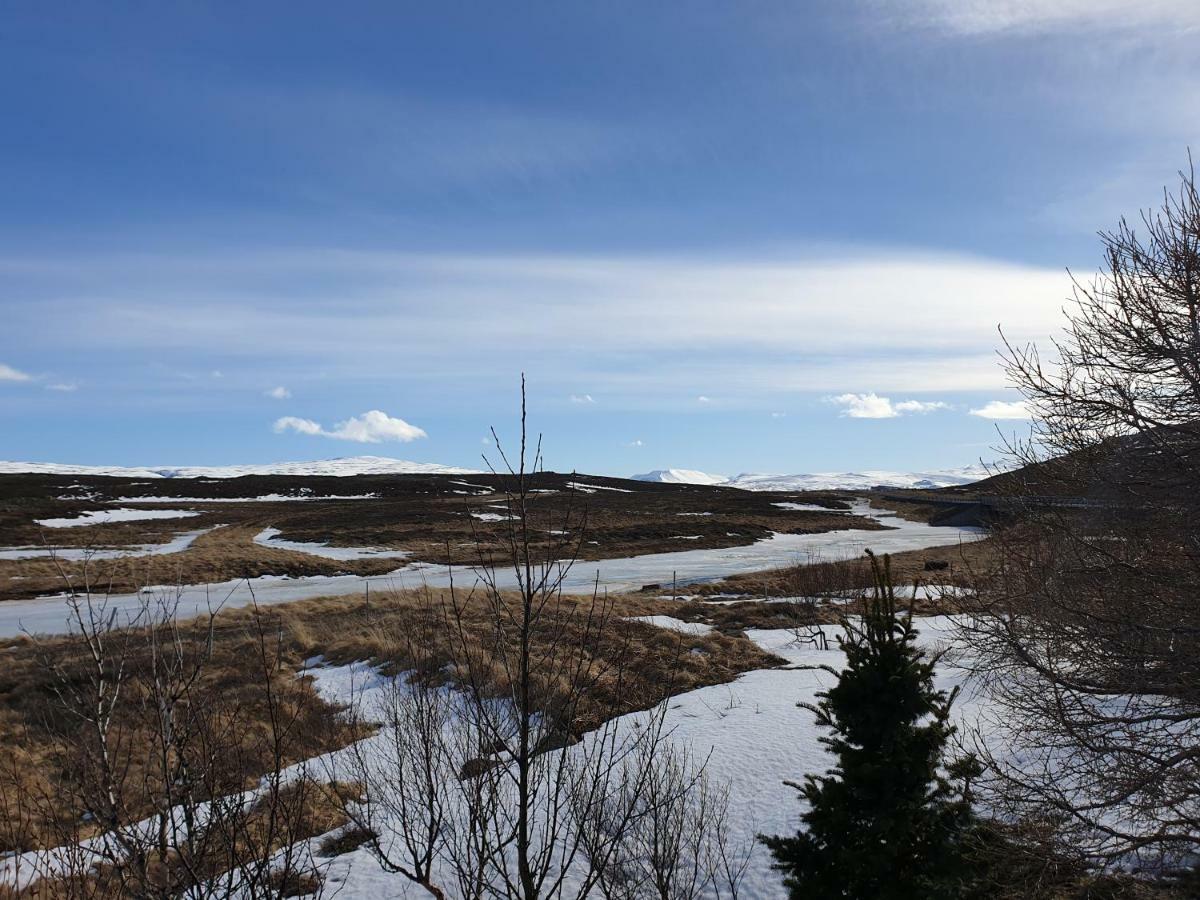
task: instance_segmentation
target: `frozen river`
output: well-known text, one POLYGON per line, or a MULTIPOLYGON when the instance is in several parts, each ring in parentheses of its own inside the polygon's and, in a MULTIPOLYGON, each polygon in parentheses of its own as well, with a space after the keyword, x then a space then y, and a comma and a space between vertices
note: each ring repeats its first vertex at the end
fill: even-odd
MULTIPOLYGON (((846 559, 860 555, 867 547, 881 554, 970 541, 983 537, 983 531, 975 528, 935 527, 876 512, 872 513, 888 530, 849 529, 809 535, 778 534, 749 546, 716 549, 698 549, 577 563, 566 576, 563 587, 570 592, 590 592, 596 584, 610 591, 635 590, 649 583, 670 584, 674 577, 680 586, 738 574, 811 561, 846 559)), ((353 575, 296 577, 268 576, 214 584, 183 586, 180 601, 181 615, 200 615, 211 605, 242 606, 251 603, 251 592, 260 605, 283 603, 311 597, 363 593, 369 584, 372 592, 390 588, 445 587, 452 577, 457 585, 469 588, 479 577, 470 566, 449 567, 414 562, 385 575, 368 578, 353 575)), ((0 603, 0 638, 17 636, 22 633, 61 633, 68 630, 69 598, 57 595, 0 603)), ((108 597, 107 611, 130 614, 139 609, 143 598, 133 594, 108 597)), ((512 586, 516 581, 511 569, 498 572, 501 586, 512 586)))

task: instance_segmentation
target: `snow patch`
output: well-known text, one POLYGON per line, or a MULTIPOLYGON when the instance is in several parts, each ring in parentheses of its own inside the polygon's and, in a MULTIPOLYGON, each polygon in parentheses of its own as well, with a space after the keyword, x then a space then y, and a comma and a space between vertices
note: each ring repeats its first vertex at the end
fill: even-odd
POLYGON ((811 511, 835 513, 845 511, 830 509, 817 504, 800 503, 792 502, 776 502, 771 505, 779 508, 791 511, 811 511))
POLYGON ((511 518, 510 516, 489 512, 471 512, 471 516, 476 519, 486 522, 496 522, 507 521, 511 518))
POLYGON ((598 490, 626 493, 632 493, 631 489, 626 489, 609 486, 582 483, 578 482, 567 482, 567 488, 588 493, 593 493, 598 490))
POLYGON ((667 615, 648 615, 644 616, 628 617, 627 621, 641 622, 664 629, 690 635, 706 635, 712 632, 712 626, 702 623, 687 622, 667 615))
POLYGON ((278 539, 281 530, 269 526, 253 537, 254 543, 265 547, 303 553, 329 559, 342 561, 375 558, 402 558, 409 554, 405 551, 383 548, 368 548, 336 547, 323 543, 300 542, 278 539))
POLYGON ((161 519, 172 519, 199 516, 199 512, 180 510, 142 510, 123 508, 89 511, 72 518, 55 518, 35 520, 36 524, 50 528, 65 528, 109 523, 113 522, 161 519))

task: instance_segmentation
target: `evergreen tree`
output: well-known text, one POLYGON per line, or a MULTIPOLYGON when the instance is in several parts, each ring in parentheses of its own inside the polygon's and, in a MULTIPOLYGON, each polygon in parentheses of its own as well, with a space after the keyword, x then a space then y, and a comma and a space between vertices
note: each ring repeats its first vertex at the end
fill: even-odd
POLYGON ((836 685, 818 695, 818 705, 804 704, 832 734, 821 738, 837 759, 834 767, 822 775, 807 775, 803 785, 794 785, 811 807, 802 817, 805 828, 795 836, 764 837, 794 899, 878 900, 963 898, 971 894, 963 841, 973 825, 969 794, 969 779, 980 770, 971 757, 944 766, 945 747, 954 730, 948 719, 955 694, 937 690, 932 682, 936 658, 929 658, 917 647, 911 612, 898 616, 887 555, 882 564, 871 554, 875 587, 860 622, 843 621, 845 636, 838 640, 848 660, 843 672, 821 666, 838 677, 836 685))

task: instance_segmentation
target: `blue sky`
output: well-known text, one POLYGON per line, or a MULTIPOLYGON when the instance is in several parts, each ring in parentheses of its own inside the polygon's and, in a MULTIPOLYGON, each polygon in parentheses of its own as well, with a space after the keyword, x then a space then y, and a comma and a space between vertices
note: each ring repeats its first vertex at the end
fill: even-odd
POLYGON ((1167 0, 939 0, 763 3, 318 3, 10 4, 0 30, 0 458, 99 464, 221 464, 373 454, 472 466, 492 423, 511 433, 521 370, 529 374, 531 421, 544 432, 551 466, 622 475, 671 465, 720 472, 946 467, 992 458, 998 431, 1022 431, 996 357, 997 324, 1018 340, 1046 341, 1058 325, 1072 270, 1087 275, 1101 260, 1095 232, 1153 203, 1200 141, 1200 4, 1167 0))

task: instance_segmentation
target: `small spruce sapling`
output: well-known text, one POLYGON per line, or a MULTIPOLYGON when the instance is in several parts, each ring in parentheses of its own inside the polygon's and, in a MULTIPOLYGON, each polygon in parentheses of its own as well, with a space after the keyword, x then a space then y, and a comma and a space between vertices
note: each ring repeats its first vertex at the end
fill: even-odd
POLYGON ((954 730, 948 719, 956 693, 935 689, 933 677, 937 660, 918 649, 911 611, 898 615, 888 556, 881 562, 869 552, 875 588, 860 621, 845 619, 839 644, 846 656, 846 667, 841 673, 827 666, 818 667, 838 677, 836 685, 818 694, 818 705, 803 704, 831 734, 820 738, 835 757, 834 767, 822 775, 806 775, 803 785, 793 784, 810 807, 801 817, 805 827, 795 836, 764 836, 792 898, 874 900, 963 898, 973 893, 964 843, 973 826, 969 781, 980 772, 973 757, 947 762, 946 749, 954 730))

